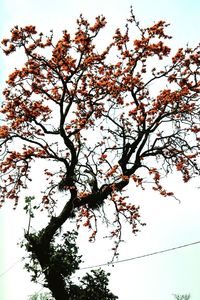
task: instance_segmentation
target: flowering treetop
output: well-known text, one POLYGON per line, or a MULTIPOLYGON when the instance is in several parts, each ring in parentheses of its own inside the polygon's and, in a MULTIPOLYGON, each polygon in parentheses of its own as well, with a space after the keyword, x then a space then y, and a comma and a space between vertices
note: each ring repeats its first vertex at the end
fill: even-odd
MULTIPOLYGON (((119 235, 121 224, 121 217, 125 217, 132 226, 134 233, 139 219, 138 208, 127 200, 121 193, 132 179, 137 185, 141 185, 146 177, 153 177, 153 188, 165 196, 173 194, 164 189, 160 183, 160 177, 175 169, 182 173, 184 182, 200 172, 197 160, 199 153, 200 129, 200 100, 199 96, 200 90, 199 72, 200 46, 193 48, 179 49, 175 55, 171 55, 171 50, 166 44, 171 37, 166 34, 167 23, 160 21, 150 27, 142 28, 132 13, 124 31, 117 29, 110 44, 103 51, 99 51, 95 40, 107 23, 103 16, 98 17, 92 26, 82 15, 77 21, 77 32, 72 36, 64 29, 61 39, 55 42, 52 31, 49 37, 37 32, 35 26, 15 27, 11 30, 11 37, 2 41, 4 54, 10 55, 19 50, 25 54, 24 66, 10 74, 3 94, 4 98, 1 110, 0 142, 1 152, 1 202, 12 198, 17 206, 21 189, 27 188, 31 175, 32 162, 46 161, 47 165, 43 171, 48 180, 42 201, 47 209, 53 211, 55 204, 59 201, 58 189, 66 194, 66 201, 61 212, 57 217, 57 223, 52 226, 52 234, 75 212, 78 222, 85 218, 84 225, 91 227, 91 221, 96 218, 95 209, 100 207, 106 200, 113 204, 115 220, 118 229, 112 231, 112 235, 119 235), (17 147, 13 147, 15 140, 17 147)), ((97 234, 94 229, 93 237, 97 234)))

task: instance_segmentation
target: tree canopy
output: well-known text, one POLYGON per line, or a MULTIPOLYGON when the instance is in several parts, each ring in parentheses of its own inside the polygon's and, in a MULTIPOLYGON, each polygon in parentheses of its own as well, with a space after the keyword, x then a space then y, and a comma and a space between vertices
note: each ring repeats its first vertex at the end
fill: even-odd
POLYGON ((121 235, 124 220, 129 223, 134 234, 141 223, 138 207, 123 192, 130 182, 134 182, 136 186, 143 186, 146 180, 152 181, 152 188, 164 196, 173 196, 173 193, 161 185, 160 178, 175 170, 182 173, 183 181, 187 182, 194 176, 199 175, 200 169, 198 165, 200 133, 200 83, 199 76, 200 46, 181 48, 173 54, 167 43, 171 37, 167 33, 168 23, 160 21, 149 27, 142 28, 132 12, 124 29, 116 29, 112 41, 101 50, 98 39, 107 22, 103 16, 98 16, 92 25, 81 15, 77 21, 77 31, 72 35, 65 29, 61 38, 56 41, 52 30, 47 38, 43 33, 38 33, 35 26, 15 27, 11 30, 11 37, 2 41, 4 54, 10 55, 17 51, 24 54, 24 65, 10 74, 3 94, 4 98, 1 110, 0 143, 1 151, 1 203, 10 198, 16 207, 20 198, 20 191, 28 188, 33 165, 46 162, 45 168, 38 168, 38 177, 47 179, 40 203, 49 211, 49 223, 36 234, 27 231, 26 237, 30 245, 29 250, 37 259, 45 275, 48 286, 56 299, 69 299, 63 274, 51 265, 52 252, 51 243, 56 233, 68 219, 75 218, 78 228, 82 225, 91 229, 90 241, 94 240, 97 233, 97 225, 99 220, 107 222, 111 237, 117 238, 113 250, 116 255, 121 235), (61 193, 65 195, 65 201, 61 200, 61 193))

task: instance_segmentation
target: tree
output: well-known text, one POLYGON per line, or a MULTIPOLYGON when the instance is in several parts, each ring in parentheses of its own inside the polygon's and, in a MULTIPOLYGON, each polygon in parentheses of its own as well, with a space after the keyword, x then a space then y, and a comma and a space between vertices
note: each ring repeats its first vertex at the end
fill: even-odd
POLYGON ((161 178, 174 170, 182 173, 183 181, 187 182, 194 176, 199 175, 199 167, 198 163, 200 134, 199 115, 200 109, 199 96, 200 90, 199 71, 200 47, 179 49, 174 55, 166 44, 171 37, 166 33, 168 25, 163 20, 147 28, 140 27, 132 11, 124 30, 117 29, 110 44, 103 51, 98 49, 98 38, 106 24, 105 17, 98 16, 92 26, 82 15, 77 21, 77 31, 72 36, 65 29, 60 40, 54 42, 53 31, 48 38, 37 32, 35 26, 27 26, 23 28, 15 27, 11 30, 11 37, 2 41, 4 53, 8 56, 16 51, 26 54, 24 67, 15 70, 9 77, 4 92, 4 99, 1 111, 3 122, 0 129, 2 161, 0 165, 1 175, 1 202, 11 198, 17 207, 21 190, 28 188, 31 180, 31 170, 33 163, 46 162, 46 167, 42 170, 38 169, 40 178, 47 177, 47 182, 43 192, 42 203, 49 213, 49 223, 36 234, 27 229, 25 236, 29 244, 28 250, 36 257, 46 278, 46 283, 56 300, 69 299, 64 273, 51 263, 54 252, 51 245, 58 230, 72 218, 75 218, 78 229, 81 224, 91 230, 90 241, 94 240, 97 233, 97 225, 100 219, 107 223, 111 231, 110 236, 115 238, 114 255, 117 255, 118 246, 122 238, 123 220, 130 224, 133 234, 137 232, 140 221, 139 208, 129 200, 124 192, 129 183, 133 182, 138 186, 143 186, 147 180, 153 181, 152 188, 164 196, 173 196, 172 192, 162 187, 161 178))
POLYGON ((178 300, 189 300, 190 298, 190 294, 181 295, 175 294, 174 293, 174 297, 178 300))
POLYGON ((32 295, 27 299, 30 300, 50 300, 51 298, 49 297, 51 297, 48 293, 38 294, 40 293, 36 293, 32 295))
MULTIPOLYGON (((65 279, 66 285, 66 289, 68 293, 70 300, 94 300, 92 299, 113 300, 118 299, 118 297, 111 293, 108 288, 108 285, 110 273, 105 273, 103 269, 92 270, 90 275, 88 272, 80 281, 79 285, 73 283, 71 276, 75 273, 78 268, 81 261, 81 256, 78 256, 78 248, 76 245, 77 232, 74 231, 70 232, 66 232, 63 236, 63 242, 62 244, 51 242, 51 252, 53 253, 51 262, 51 266, 63 275, 65 279)), ((30 260, 25 266, 30 273, 31 270, 32 276, 32 280, 35 281, 42 277, 43 273, 40 266, 38 265, 37 258, 30 255, 30 260)), ((49 293, 36 293, 30 296, 29 300, 38 300, 53 299, 49 293)), ((26 243, 26 246, 29 247, 29 243, 26 243)))
POLYGON ((75 293, 75 298, 71 298, 74 299, 78 299, 82 300, 89 299, 87 300, 100 299, 113 300, 118 299, 118 297, 113 295, 107 288, 108 284, 108 276, 110 276, 110 273, 106 274, 103 269, 99 269, 97 270, 91 270, 92 274, 87 273, 82 279, 81 282, 82 286, 78 289, 78 293, 75 293))

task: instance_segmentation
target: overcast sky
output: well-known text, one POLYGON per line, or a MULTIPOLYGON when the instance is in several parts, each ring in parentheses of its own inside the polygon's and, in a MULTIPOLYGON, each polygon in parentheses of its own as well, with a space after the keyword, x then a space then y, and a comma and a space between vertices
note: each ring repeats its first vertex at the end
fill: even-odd
MULTIPOLYGON (((180 0, 170 0, 166 1, 154 0, 125 0, 121 1, 113 0, 75 0, 71 1, 63 0, 5 0, 1 2, 0 12, 1 39, 6 36, 14 25, 36 25, 39 31, 48 31, 53 28, 56 33, 66 28, 73 28, 76 18, 82 13, 91 20, 99 14, 104 14, 109 22, 105 30, 105 38, 112 36, 116 28, 122 26, 129 15, 130 6, 134 4, 134 11, 141 24, 150 25, 155 21, 163 19, 172 24, 169 32, 174 36, 173 47, 182 47, 188 43, 192 46, 199 42, 200 23, 199 19, 200 1, 180 0)), ((166 181, 170 191, 174 191, 181 202, 168 198, 163 198, 154 193, 148 188, 144 191, 130 187, 130 195, 135 199, 135 203, 140 205, 142 221, 148 223, 135 238, 127 231, 127 241, 122 245, 119 259, 125 259, 189 243, 200 241, 200 208, 198 179, 186 184, 182 184, 180 175, 175 174, 166 181)), ((199 300, 200 256, 200 244, 153 256, 117 264, 113 267, 106 267, 105 270, 111 272, 110 289, 122 300, 168 300, 173 299, 172 293, 191 293, 191 300, 199 300)), ((23 236, 23 229, 27 225, 19 209, 13 212, 11 205, 6 205, 0 212, 1 239, 0 250, 1 259, 0 266, 0 274, 4 274, 0 278, 0 300, 26 300, 28 295, 35 291, 40 290, 40 286, 33 286, 29 284, 29 276, 23 269, 23 264, 19 261, 22 255, 17 244, 23 236)), ((97 265, 105 262, 110 259, 111 253, 104 240, 100 240, 96 245, 88 245, 82 237, 80 251, 84 256, 84 266, 97 265)), ((1 86, 4 85, 6 75, 14 68, 17 63, 12 57, 6 58, 0 52, 1 70, 1 86)), ((34 186, 37 188, 37 181, 34 186)), ((80 276, 84 273, 80 272, 80 276)))

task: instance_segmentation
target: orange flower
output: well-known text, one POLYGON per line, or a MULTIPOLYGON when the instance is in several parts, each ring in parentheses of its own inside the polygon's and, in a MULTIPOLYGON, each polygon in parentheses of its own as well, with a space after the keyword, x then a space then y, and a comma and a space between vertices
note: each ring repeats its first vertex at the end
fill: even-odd
POLYGON ((90 221, 88 220, 82 225, 85 227, 91 226, 90 225, 90 221))
POLYGON ((0 138, 6 138, 8 135, 9 129, 8 131, 8 126, 4 125, 3 125, 1 126, 0 127, 0 138))
POLYGON ((106 159, 107 157, 107 155, 106 154, 102 154, 99 159, 102 160, 106 159))
POLYGON ((90 193, 86 192, 80 192, 78 196, 79 196, 80 199, 87 197, 90 193))
POLYGON ((107 172, 106 177, 108 177, 114 174, 119 166, 120 165, 116 165, 114 166, 110 169, 111 170, 107 172))
POLYGON ((183 167, 183 162, 180 162, 176 164, 176 167, 178 171, 182 169, 183 167))

